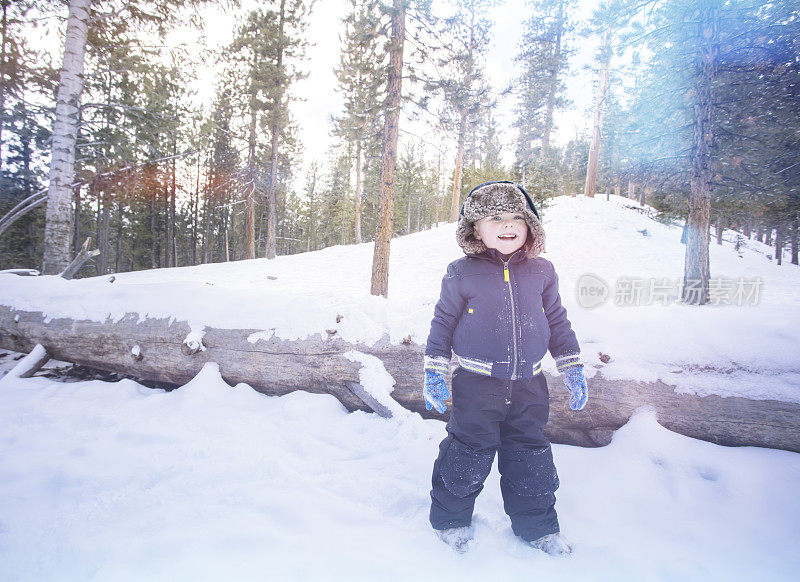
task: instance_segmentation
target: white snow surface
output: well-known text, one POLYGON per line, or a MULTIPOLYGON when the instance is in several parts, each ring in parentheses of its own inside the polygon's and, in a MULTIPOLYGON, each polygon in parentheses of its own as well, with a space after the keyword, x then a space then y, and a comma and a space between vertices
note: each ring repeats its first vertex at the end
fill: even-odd
POLYGON ((394 378, 389 374, 381 360, 373 355, 352 350, 342 355, 347 359, 361 364, 359 371, 359 383, 376 401, 384 406, 395 416, 405 416, 409 414, 407 410, 391 397, 395 382, 394 378))
MULTIPOLYGON (((604 449, 553 446, 561 481, 557 504, 562 530, 576 548, 571 558, 552 558, 515 539, 503 510, 495 465, 476 504, 474 541, 466 555, 458 555, 437 539, 427 522, 431 468, 445 424, 412 413, 388 419, 362 412, 349 413, 331 396, 297 392, 281 397, 267 397, 242 384, 232 387, 223 382, 216 364, 210 363, 189 383, 171 392, 145 388, 132 381, 59 383, 40 376, 22 380, 8 373, 0 382, 0 578, 5 582, 75 581, 110 582, 295 581, 455 580, 716 581, 796 580, 800 565, 798 546, 800 454, 755 448, 728 448, 687 438, 662 428, 649 410, 639 410, 604 449)), ((371 393, 386 387, 377 375, 371 393)))
MULTIPOLYGON (((644 305, 616 305, 613 295, 617 284, 632 279, 676 284, 683 276, 685 247, 680 243, 681 227, 662 224, 635 209, 636 202, 623 197, 578 197, 553 198, 543 216, 548 238, 546 258, 553 262, 559 275, 561 295, 582 346, 589 377, 598 372, 608 379, 660 380, 685 392, 800 402, 800 368, 797 355, 800 342, 800 268, 786 261, 780 266, 766 258, 774 251, 765 245, 745 239, 739 253, 734 248, 735 233, 727 231, 724 245, 711 244, 711 276, 718 281, 761 278, 757 304, 688 306, 670 300, 644 305), (608 283, 612 296, 608 303, 589 309, 579 305, 577 284, 588 273, 608 283), (612 357, 606 365, 599 360, 599 353, 612 357)), ((369 346, 387 335, 395 344, 407 338, 424 345, 446 264, 463 255, 454 238, 455 225, 451 224, 392 240, 388 299, 369 295, 373 244, 338 246, 311 253, 267 259, 117 274, 113 276, 68 281, 56 276, 25 277, 0 273, 0 303, 20 310, 41 311, 49 318, 68 317, 100 321, 121 319, 126 313, 188 321, 194 331, 212 327, 253 329, 250 342, 273 336, 294 340, 336 329, 337 337, 369 346)), ((556 367, 548 355, 543 366, 552 373, 556 367)))

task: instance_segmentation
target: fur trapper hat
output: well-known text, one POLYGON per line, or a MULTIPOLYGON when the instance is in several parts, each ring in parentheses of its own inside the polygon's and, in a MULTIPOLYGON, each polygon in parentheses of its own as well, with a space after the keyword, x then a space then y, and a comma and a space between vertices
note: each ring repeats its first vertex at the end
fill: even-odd
POLYGON ((493 181, 476 186, 468 195, 462 207, 456 231, 456 240, 466 254, 479 254, 488 250, 483 241, 475 238, 474 224, 478 219, 504 212, 520 213, 524 215, 529 230, 527 239, 523 248, 527 257, 533 259, 545 250, 545 233, 534 204, 530 197, 520 185, 507 181, 493 181))

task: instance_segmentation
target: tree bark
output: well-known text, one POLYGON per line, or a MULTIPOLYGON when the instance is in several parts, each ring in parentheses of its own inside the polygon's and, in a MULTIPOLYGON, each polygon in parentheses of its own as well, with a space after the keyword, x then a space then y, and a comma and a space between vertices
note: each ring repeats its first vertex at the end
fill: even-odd
POLYGON ((392 234, 394 186, 401 105, 404 38, 405 36, 405 7, 404 0, 393 0, 392 25, 388 87, 387 111, 385 119, 379 197, 379 207, 377 221, 371 280, 371 294, 386 297, 388 293, 388 287, 390 244, 392 234))
POLYGON ((564 1, 560 0, 558 6, 558 13, 556 21, 556 34, 554 42, 554 48, 553 63, 550 73, 550 78, 548 84, 548 92, 542 140, 542 154, 546 155, 550 148, 551 133, 554 125, 553 118, 555 106, 556 94, 561 66, 562 37, 564 24, 564 1))
MULTIPOLYGON (((118 273, 122 271, 122 261, 123 255, 122 251, 123 233, 124 222, 123 217, 123 204, 119 199, 122 196, 118 196, 118 200, 116 204, 117 216, 116 234, 115 253, 115 266, 114 271, 118 273)), ((124 191, 119 194, 124 195, 124 191)))
POLYGON ((711 195, 714 157, 714 139, 713 126, 715 113, 716 83, 719 47, 718 42, 718 0, 703 0, 699 6, 698 47, 696 78, 694 89, 693 124, 692 173, 690 185, 688 227, 682 299, 685 303, 699 305, 708 304, 710 271, 709 248, 711 195))
POLYGON ((2 2, 2 47, 0 51, 0 191, 4 191, 2 180, 3 176, 2 170, 3 166, 3 157, 2 153, 3 139, 3 133, 5 121, 6 68, 5 66, 7 59, 7 32, 8 28, 7 15, 7 9, 10 3, 7 0, 2 2))
MULTIPOLYGON (((166 239, 165 243, 166 249, 165 266, 169 268, 176 266, 174 259, 173 252, 175 244, 175 226, 176 200, 176 168, 175 161, 173 158, 170 168, 169 174, 165 176, 165 180, 169 180, 169 185, 165 188, 166 202, 166 239)), ((175 151, 175 142, 172 143, 175 151)))
POLYGON ((197 166, 196 185, 192 203, 191 254, 191 265, 197 265, 197 253, 199 226, 199 214, 200 192, 200 183, 201 163, 200 154, 198 154, 197 166))
POLYGON ((55 120, 53 130, 45 230, 45 242, 43 260, 43 274, 57 274, 64 271, 70 262, 70 249, 72 237, 71 207, 72 203, 72 184, 75 173, 75 147, 77 136, 81 94, 83 89, 83 79, 84 59, 88 33, 91 0, 70 0, 63 61, 57 94, 55 120))
MULTIPOLYGON (((370 410, 351 387, 359 382, 359 365, 342 356, 352 349, 378 357, 396 382, 391 396, 404 407, 427 418, 446 420, 447 416, 427 411, 421 394, 423 345, 394 345, 385 340, 369 346, 345 342, 334 335, 291 341, 272 337, 249 342, 250 335, 261 330, 205 328, 201 346, 187 343, 191 328, 188 323, 165 319, 141 318, 134 312, 114 323, 64 319, 46 319, 42 312, 16 311, 0 305, 0 348, 28 353, 39 343, 53 358, 148 380, 182 385, 192 379, 207 362, 216 362, 224 379, 232 385, 243 381, 264 394, 279 395, 297 390, 334 395, 349 410, 370 410)), ((570 412, 561 379, 547 376, 550 398, 550 419, 545 432, 553 442, 584 446, 602 446, 609 443, 614 430, 625 424, 635 410, 645 405, 656 410, 658 420, 666 428, 691 437, 724 445, 770 447, 800 452, 800 404, 775 401, 713 396, 702 397, 676 392, 673 387, 660 382, 612 381, 596 376, 589 381, 591 393, 588 407, 582 412, 570 412)))
POLYGON ((271 151, 270 180, 267 194, 268 206, 267 231, 267 242, 266 257, 271 260, 277 256, 276 236, 277 218, 277 184, 279 141, 281 130, 281 115, 285 77, 283 71, 285 12, 285 0, 281 0, 279 16, 278 47, 276 66, 278 76, 277 81, 276 95, 271 114, 272 121, 271 126, 271 151))
POLYGON ((362 208, 362 192, 363 188, 362 179, 362 172, 363 140, 359 135, 356 146, 356 177, 355 200, 355 244, 360 244, 363 242, 362 237, 361 220, 362 208))
POLYGON ((156 189, 153 189, 149 201, 149 217, 149 241, 150 245, 149 252, 150 256, 151 268, 154 269, 159 267, 159 256, 157 226, 156 218, 157 208, 157 201, 158 193, 156 189))
POLYGON ((609 71, 611 50, 608 32, 604 32, 600 72, 599 76, 598 94, 595 107, 592 136, 589 153, 584 195, 590 197, 594 197, 596 187, 600 148, 602 136, 603 116, 609 79, 609 71))
POLYGON ((108 271, 109 246, 110 230, 110 215, 111 211, 110 207, 111 203, 109 194, 104 187, 101 189, 102 203, 102 219, 99 226, 100 232, 98 244, 100 252, 100 258, 97 270, 99 275, 105 275, 108 271))
POLYGON ((467 119, 467 111, 462 109, 459 127, 457 153, 455 165, 453 187, 450 214, 450 222, 455 222, 458 220, 460 211, 460 196, 462 180, 463 157, 464 159, 467 119))
POLYGON ((77 186, 74 191, 75 210, 73 214, 73 254, 79 252, 81 245, 80 239, 82 235, 82 230, 81 226, 82 216, 81 208, 82 204, 81 186, 77 186))

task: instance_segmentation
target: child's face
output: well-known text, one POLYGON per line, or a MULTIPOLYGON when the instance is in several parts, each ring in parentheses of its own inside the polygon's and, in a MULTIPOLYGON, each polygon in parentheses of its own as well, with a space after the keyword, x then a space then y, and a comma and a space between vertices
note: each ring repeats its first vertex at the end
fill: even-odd
POLYGON ((524 216, 520 213, 510 213, 504 212, 498 214, 485 217, 475 222, 474 230, 476 239, 483 241, 487 248, 495 249, 505 255, 511 255, 522 247, 526 241, 528 233, 528 228, 524 216))

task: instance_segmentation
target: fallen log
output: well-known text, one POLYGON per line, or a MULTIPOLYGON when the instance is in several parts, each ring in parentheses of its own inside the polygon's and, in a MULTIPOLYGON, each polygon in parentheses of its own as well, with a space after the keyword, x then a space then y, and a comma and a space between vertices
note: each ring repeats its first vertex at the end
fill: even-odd
MULTIPOLYGON (((121 320, 102 322, 66 319, 46 319, 41 312, 18 311, 0 305, 0 348, 28 353, 39 343, 53 358, 149 380, 183 385, 193 378, 207 362, 216 362, 224 379, 231 384, 242 382, 267 395, 281 395, 297 390, 334 395, 348 410, 371 410, 377 406, 359 384, 359 364, 343 356, 353 350, 377 356, 396 382, 392 397, 404 407, 428 418, 447 419, 445 415, 426 410, 420 388, 422 384, 422 347, 412 343, 396 345, 385 340, 370 346, 349 343, 333 335, 293 341, 272 337, 263 340, 263 330, 210 328, 193 331, 186 322, 151 318, 140 320, 138 314, 129 314, 121 320)), ((613 381, 596 376, 590 380, 590 405, 582 412, 570 412, 561 379, 548 376, 551 413, 546 433, 553 442, 592 447, 608 444, 614 431, 626 423, 634 411, 641 406, 653 407, 662 426, 684 435, 724 445, 768 447, 800 452, 800 405, 786 402, 676 393, 672 386, 659 382, 613 381)))

